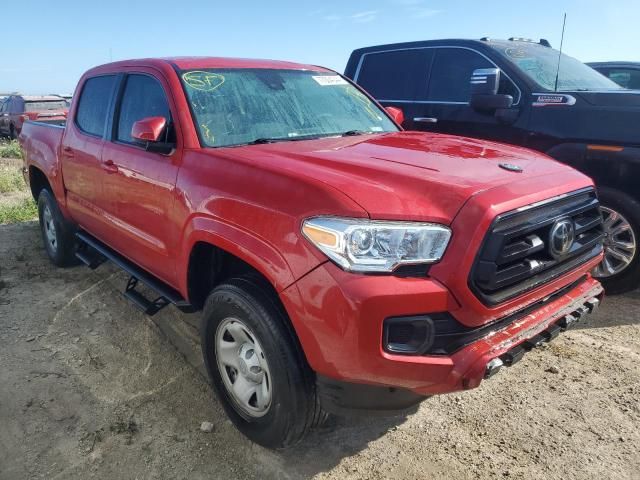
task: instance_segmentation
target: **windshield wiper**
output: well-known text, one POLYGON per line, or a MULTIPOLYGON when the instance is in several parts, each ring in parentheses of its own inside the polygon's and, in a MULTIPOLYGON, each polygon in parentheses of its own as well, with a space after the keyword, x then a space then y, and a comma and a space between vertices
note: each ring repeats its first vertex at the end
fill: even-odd
POLYGON ((274 143, 282 141, 287 141, 290 139, 288 138, 284 138, 280 137, 280 138, 275 137, 273 138, 265 137, 261 137, 246 143, 246 145, 252 145, 265 144, 274 143))
POLYGON ((325 137, 338 136, 356 136, 376 133, 378 132, 374 132, 359 130, 351 130, 343 132, 320 134, 300 135, 296 135, 289 137, 260 137, 242 145, 252 145, 267 144, 281 142, 287 142, 307 140, 317 139, 325 137))
POLYGON ((289 142, 307 140, 318 138, 320 136, 313 134, 315 135, 295 135, 288 137, 264 137, 258 138, 245 144, 246 145, 253 145, 274 143, 281 142, 289 142))
POLYGON ((345 132, 343 132, 339 135, 344 136, 357 136, 361 135, 370 134, 374 132, 359 130, 349 130, 345 132))

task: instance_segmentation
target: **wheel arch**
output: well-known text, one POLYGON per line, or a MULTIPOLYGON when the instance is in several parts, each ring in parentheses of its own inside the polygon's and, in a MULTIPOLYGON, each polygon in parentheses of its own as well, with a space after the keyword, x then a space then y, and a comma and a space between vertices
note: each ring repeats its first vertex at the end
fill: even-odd
POLYGON ((198 217, 191 220, 183 235, 182 259, 178 264, 178 277, 181 283, 180 289, 184 296, 195 306, 202 305, 209 292, 220 280, 235 274, 253 272, 266 280, 276 294, 292 284, 296 280, 288 264, 280 252, 264 240, 236 227, 212 218, 198 217), (199 282, 211 282, 202 286, 199 282))
POLYGON ((43 171, 39 168, 35 166, 31 165, 28 170, 29 176, 29 185, 33 198, 37 202, 39 194, 43 189, 49 190, 52 194, 54 193, 50 183, 47 177, 43 171))
POLYGON ((546 153, 552 157, 564 163, 573 167, 591 177, 598 186, 606 187, 620 191, 639 202, 640 200, 640 191, 637 187, 637 180, 640 176, 640 148, 634 147, 623 147, 619 146, 581 143, 562 143, 551 148, 546 153))

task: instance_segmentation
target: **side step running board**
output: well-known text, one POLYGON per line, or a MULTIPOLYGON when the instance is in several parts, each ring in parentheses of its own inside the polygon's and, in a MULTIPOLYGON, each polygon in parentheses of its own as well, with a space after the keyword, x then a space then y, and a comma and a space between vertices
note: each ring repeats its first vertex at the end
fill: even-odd
POLYGON ((191 304, 181 296, 179 292, 121 255, 92 236, 85 232, 80 231, 75 234, 80 244, 75 256, 90 268, 94 269, 107 260, 113 263, 130 275, 126 288, 123 294, 128 299, 137 307, 148 315, 153 315, 166 306, 172 304, 184 312, 191 312, 195 310, 191 304), (154 300, 149 300, 136 288, 140 282, 158 295, 154 300))
POLYGON ((125 291, 123 295, 133 303, 138 308, 146 314, 152 316, 160 310, 170 304, 166 297, 162 296, 157 297, 156 299, 152 301, 148 299, 136 289, 139 280, 135 277, 131 276, 128 281, 125 291))

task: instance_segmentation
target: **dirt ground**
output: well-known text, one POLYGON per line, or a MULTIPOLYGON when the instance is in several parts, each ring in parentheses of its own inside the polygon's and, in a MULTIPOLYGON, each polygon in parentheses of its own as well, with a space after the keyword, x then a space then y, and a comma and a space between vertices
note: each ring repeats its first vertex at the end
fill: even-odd
POLYGON ((523 361, 483 384, 479 390, 427 399, 413 415, 390 419, 366 418, 332 421, 301 444, 285 452, 271 452, 248 442, 227 420, 202 371, 197 334, 198 315, 184 315, 170 307, 151 319, 140 313, 120 295, 126 277, 108 264, 92 272, 84 267, 56 270, 45 258, 36 223, 0 226, 0 479, 44 478, 49 479, 229 479, 233 478, 288 479, 306 478, 425 479, 640 479, 640 292, 608 299, 599 313, 578 329, 563 334, 547 348, 531 352, 523 361), (213 433, 200 431, 202 421, 214 423, 213 433))

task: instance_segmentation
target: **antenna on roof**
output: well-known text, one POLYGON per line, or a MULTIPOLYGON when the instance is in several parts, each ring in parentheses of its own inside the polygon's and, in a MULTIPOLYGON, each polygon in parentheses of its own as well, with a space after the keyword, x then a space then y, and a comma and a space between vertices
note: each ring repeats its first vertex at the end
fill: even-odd
POLYGON ((559 74, 561 60, 561 56, 562 54, 564 37, 566 24, 566 19, 567 15, 565 11, 564 15, 560 47, 558 57, 557 70, 556 74, 554 91, 557 92, 558 88, 559 74))

